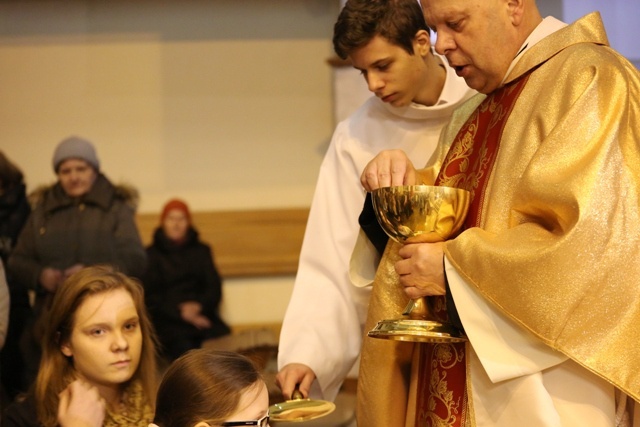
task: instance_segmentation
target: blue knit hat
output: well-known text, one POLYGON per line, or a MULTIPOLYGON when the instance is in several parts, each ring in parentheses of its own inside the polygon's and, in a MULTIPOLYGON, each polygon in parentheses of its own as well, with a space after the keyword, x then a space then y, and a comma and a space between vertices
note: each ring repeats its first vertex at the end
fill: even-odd
POLYGON ((100 171, 100 163, 93 145, 88 141, 76 136, 72 136, 60 142, 55 150, 53 158, 53 167, 56 174, 60 165, 65 160, 72 158, 81 159, 93 166, 96 171, 100 171))

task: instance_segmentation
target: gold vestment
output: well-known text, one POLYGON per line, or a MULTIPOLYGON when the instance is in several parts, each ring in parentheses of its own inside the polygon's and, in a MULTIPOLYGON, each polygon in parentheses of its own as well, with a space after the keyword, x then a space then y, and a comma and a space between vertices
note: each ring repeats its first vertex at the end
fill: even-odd
MULTIPOLYGON (((548 36, 526 51, 504 83, 508 83, 529 72, 529 79, 505 125, 495 163, 483 197, 480 227, 470 228, 446 244, 445 254, 460 275, 503 313, 551 347, 610 382, 635 399, 640 401, 640 358, 629 343, 640 334, 640 72, 609 46, 599 15, 594 13, 548 36)), ((358 395, 358 423, 363 426, 398 427, 405 425, 406 405, 398 401, 407 396, 408 375, 401 381, 391 379, 399 372, 407 372, 406 364, 412 355, 402 351, 402 344, 365 338, 358 395), (404 390, 391 387, 403 383, 404 390)), ((398 317, 395 305, 378 306, 400 292, 393 266, 398 246, 390 243, 375 278, 367 329, 380 319, 398 317)), ((434 165, 436 171, 465 120, 484 97, 480 95, 458 109, 442 136, 440 155, 434 165)))

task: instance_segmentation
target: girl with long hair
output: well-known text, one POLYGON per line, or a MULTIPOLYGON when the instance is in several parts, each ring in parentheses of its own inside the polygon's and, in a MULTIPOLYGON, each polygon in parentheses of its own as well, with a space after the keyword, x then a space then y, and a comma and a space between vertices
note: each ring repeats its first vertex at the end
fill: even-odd
POLYGON ((109 267, 100 265, 85 268, 69 277, 55 293, 42 342, 43 352, 35 385, 25 399, 10 406, 5 413, 3 427, 21 426, 32 427, 65 427, 88 426, 94 427, 133 426, 146 427, 151 420, 158 376, 154 332, 145 308, 143 290, 137 281, 109 267))

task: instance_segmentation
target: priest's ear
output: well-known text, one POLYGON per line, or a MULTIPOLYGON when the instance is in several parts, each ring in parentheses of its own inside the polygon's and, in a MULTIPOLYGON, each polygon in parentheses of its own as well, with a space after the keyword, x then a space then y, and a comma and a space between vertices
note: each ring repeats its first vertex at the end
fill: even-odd
POLYGON ((508 14, 511 24, 515 27, 519 27, 522 23, 525 15, 525 11, 532 13, 533 9, 535 9, 535 0, 505 0, 508 8, 508 14))

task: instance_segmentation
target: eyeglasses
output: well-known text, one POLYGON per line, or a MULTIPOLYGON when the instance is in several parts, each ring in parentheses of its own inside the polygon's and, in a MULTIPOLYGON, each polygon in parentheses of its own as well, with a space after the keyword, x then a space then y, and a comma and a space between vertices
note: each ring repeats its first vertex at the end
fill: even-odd
POLYGON ((264 417, 257 420, 247 421, 235 421, 225 422, 220 425, 223 427, 246 426, 251 426, 268 427, 269 423, 269 415, 265 415, 264 417))

